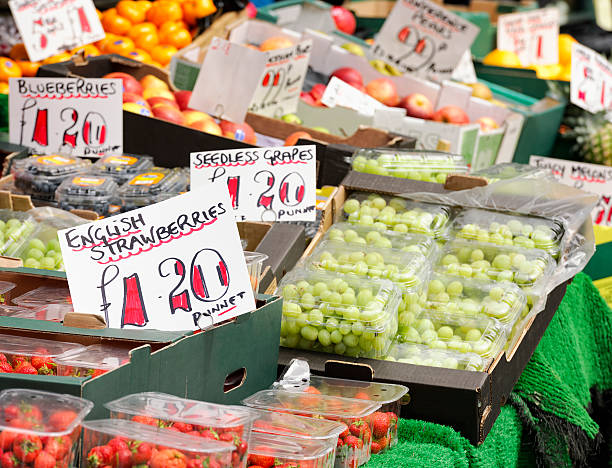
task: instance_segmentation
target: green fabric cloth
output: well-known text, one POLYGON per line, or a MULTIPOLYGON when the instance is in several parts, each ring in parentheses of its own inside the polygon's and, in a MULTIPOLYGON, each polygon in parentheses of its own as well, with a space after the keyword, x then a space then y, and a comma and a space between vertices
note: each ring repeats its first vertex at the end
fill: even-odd
POLYGON ((579 274, 568 287, 565 297, 512 393, 509 404, 503 407, 501 413, 484 443, 476 448, 452 428, 418 420, 400 420, 398 445, 385 453, 372 457, 366 468, 417 467, 511 467, 540 465, 557 467, 585 464, 590 452, 602 438, 599 427, 588 411, 591 404, 591 389, 601 391, 612 390, 612 312, 586 274, 579 274))

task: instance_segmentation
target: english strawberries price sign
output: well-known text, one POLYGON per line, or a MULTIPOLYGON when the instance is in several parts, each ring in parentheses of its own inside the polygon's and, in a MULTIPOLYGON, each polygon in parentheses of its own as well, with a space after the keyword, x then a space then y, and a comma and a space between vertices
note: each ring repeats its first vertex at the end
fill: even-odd
POLYGON ((99 19, 93 2, 89 0, 9 0, 9 5, 31 61, 39 61, 64 51, 100 40, 106 36, 99 19))
POLYGON ((604 57, 589 48, 575 42, 572 46, 571 78, 570 87, 570 99, 572 103, 590 112, 595 113, 604 110, 610 110, 612 107, 612 64, 604 57))
POLYGON ((207 327, 255 309, 255 302, 236 223, 227 191, 197 190, 136 210, 106 219, 64 230, 58 233, 74 308, 77 313, 95 313, 103 316, 109 328, 145 328, 163 330, 193 330, 207 327))
POLYGON ((313 144, 308 146, 277 147, 199 152, 191 153, 191 187, 200 188, 213 186, 229 192, 237 221, 314 221, 316 217, 316 148, 313 144))
POLYGON ((122 83, 120 79, 76 78, 11 78, 9 84, 9 136, 11 142, 29 147, 39 154, 51 154, 58 153, 76 156, 93 156, 120 154, 122 150, 123 129, 122 110, 122 83))

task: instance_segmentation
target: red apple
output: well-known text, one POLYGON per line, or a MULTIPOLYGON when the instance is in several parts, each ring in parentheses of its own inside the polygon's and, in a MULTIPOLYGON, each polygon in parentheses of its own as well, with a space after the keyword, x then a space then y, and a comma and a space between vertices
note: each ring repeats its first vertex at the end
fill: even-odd
POLYGON ((155 96, 146 100, 146 101, 150 107, 152 107, 158 104, 168 105, 177 109, 179 109, 178 105, 175 101, 168 99, 164 97, 156 96, 155 96))
POLYGON ((149 107, 149 105, 145 99, 140 95, 135 93, 129 92, 124 92, 123 95, 123 103, 131 102, 136 103, 142 106, 149 107))
POLYGON ((180 110, 183 111, 189 108, 189 101, 191 97, 192 93, 192 91, 183 90, 174 92, 174 96, 180 110))
POLYGON ((458 124, 460 125, 469 123, 469 119, 467 115, 464 110, 456 106, 451 105, 440 108, 436 111, 433 116, 433 120, 435 121, 447 123, 458 124))
POLYGON ((390 80, 386 78, 378 78, 368 83, 365 89, 367 94, 387 106, 394 107, 398 105, 400 101, 395 84, 390 80))
POLYGON ((300 99, 307 104, 311 106, 320 106, 322 105, 318 104, 309 92, 301 92, 300 95, 300 99))
POLYGON ((330 75, 330 79, 332 77, 336 77, 341 80, 355 87, 363 89, 363 80, 362 76, 358 71, 353 68, 348 67, 344 67, 336 70, 330 75))
POLYGON ((294 146, 300 138, 301 139, 308 139, 312 140, 312 136, 308 133, 304 131, 298 131, 289 135, 286 139, 284 143, 284 146, 294 146))
POLYGON ((493 130, 499 128, 499 126, 496 121, 492 118, 487 116, 482 116, 474 122, 480 125, 482 131, 485 132, 493 130))
POLYGON ((316 105, 320 106, 322 105, 321 100, 325 91, 326 87, 326 85, 322 84, 315 84, 311 89, 309 93, 312 97, 316 103, 316 105))
POLYGON ((112 72, 102 77, 105 78, 110 78, 121 79, 123 84, 123 92, 128 92, 138 94, 142 94, 143 88, 136 78, 126 73, 118 72, 112 72))
POLYGON ((253 129, 249 124, 245 123, 237 124, 226 120, 222 120, 219 125, 223 133, 223 136, 239 141, 242 141, 248 144, 256 144, 256 137, 255 133, 253 129))
POLYGON ((190 127, 197 130, 216 135, 220 136, 224 135, 219 125, 212 119, 201 120, 195 121, 188 125, 190 127))
POLYGON ((334 21, 337 29, 345 33, 351 35, 355 33, 356 27, 356 20, 353 14, 347 9, 343 7, 339 6, 335 6, 331 8, 331 14, 334 21))
POLYGON ((171 101, 175 101, 174 95, 171 91, 160 88, 145 88, 142 95, 147 100, 153 97, 163 97, 171 101))
POLYGON ((428 98, 422 94, 418 93, 414 93, 403 98, 400 103, 399 107, 405 108, 408 116, 428 120, 432 119, 434 113, 433 106, 428 98))
POLYGON ((160 89, 169 90, 168 86, 163 80, 153 75, 149 74, 140 79, 140 83, 143 89, 152 88, 156 88, 160 89))
POLYGON ((207 114, 203 112, 192 110, 185 110, 181 112, 185 118, 185 125, 189 126, 193 123, 199 121, 209 120, 213 120, 213 118, 207 114))
POLYGON ((288 48, 293 46, 293 41, 285 37, 277 36, 279 37, 271 37, 265 40, 260 44, 259 49, 261 51, 268 51, 272 50, 288 48))
POLYGON ((154 116, 163 120, 177 124, 184 125, 185 119, 181 112, 177 108, 173 107, 163 104, 158 104, 152 107, 152 112, 154 116))

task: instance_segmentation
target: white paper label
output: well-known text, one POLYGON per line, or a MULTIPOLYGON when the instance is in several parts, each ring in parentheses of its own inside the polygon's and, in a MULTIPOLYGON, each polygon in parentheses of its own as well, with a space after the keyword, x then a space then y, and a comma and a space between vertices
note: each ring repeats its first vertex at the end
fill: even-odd
POLYGON ((191 153, 191 187, 204 188, 218 187, 229 192, 237 221, 314 221, 316 217, 316 145, 258 148, 243 150, 226 150, 191 153))
POLYGON ((109 328, 143 328, 163 330, 193 330, 207 327, 255 309, 255 302, 236 223, 232 214, 231 204, 227 191, 197 190, 136 210, 91 223, 64 230, 58 233, 74 308, 76 313, 97 313, 104 317, 109 328))
POLYGON ((372 50, 375 55, 397 68, 403 73, 412 73, 422 76, 449 79, 461 56, 471 45, 479 31, 478 27, 429 0, 398 0, 376 37, 372 50))
POLYGON ((459 62, 453 71, 452 76, 453 80, 469 84, 477 83, 477 78, 472 59, 471 52, 468 50, 463 53, 459 62))
POLYGON ((551 170, 554 176, 559 182, 600 196, 599 201, 592 213, 593 223, 601 225, 612 226, 612 167, 594 164, 584 163, 538 156, 531 156, 529 163, 532 166, 543 168, 551 170))
POLYGON ((31 61, 39 61, 67 50, 103 39, 105 34, 92 1, 88 0, 64 0, 60 1, 38 0, 9 0, 9 6, 31 61))
POLYGON ((497 49, 515 52, 524 66, 535 64, 558 64, 559 9, 555 8, 544 8, 532 11, 500 15, 498 19, 497 38, 497 49))
POLYGON ((320 101, 328 107, 333 107, 337 106, 349 108, 355 110, 364 115, 373 116, 376 109, 381 109, 387 107, 380 102, 336 77, 332 77, 328 84, 320 101))
POLYGON ((604 57, 592 50, 575 42, 572 46, 572 55, 570 93, 570 99, 572 103, 588 111, 594 113, 611 108, 612 86, 612 65, 604 57))
POLYGON ((39 154, 51 154, 55 153, 92 157, 108 154, 118 154, 122 152, 123 121, 122 116, 122 82, 118 79, 84 78, 11 78, 9 84, 9 130, 11 142, 29 147, 39 154))

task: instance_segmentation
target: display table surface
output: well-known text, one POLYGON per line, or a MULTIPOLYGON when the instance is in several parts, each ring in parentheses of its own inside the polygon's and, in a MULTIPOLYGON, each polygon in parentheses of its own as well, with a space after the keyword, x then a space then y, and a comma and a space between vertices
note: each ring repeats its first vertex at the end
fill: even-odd
POLYGON ((612 312, 600 295, 588 276, 579 273, 568 287, 565 297, 522 375, 487 438, 481 446, 475 447, 452 428, 423 421, 401 419, 399 427, 399 444, 387 452, 373 457, 366 468, 438 467, 485 467, 548 466, 557 467, 577 465, 597 467, 611 466, 612 414, 612 312))

